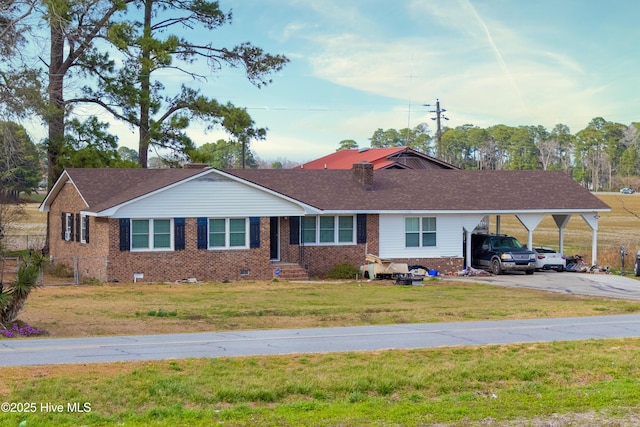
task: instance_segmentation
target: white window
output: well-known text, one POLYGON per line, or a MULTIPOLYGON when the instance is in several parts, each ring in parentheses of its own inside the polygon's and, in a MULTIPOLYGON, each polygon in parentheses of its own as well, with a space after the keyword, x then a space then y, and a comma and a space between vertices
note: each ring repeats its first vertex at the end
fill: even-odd
POLYGON ((210 218, 208 222, 209 248, 214 249, 220 249, 235 248, 240 249, 249 247, 248 237, 249 239, 248 226, 248 218, 210 218))
POLYGON ((81 243, 87 243, 87 237, 88 225, 89 217, 85 215, 81 215, 80 218, 80 239, 81 243))
POLYGON ((351 215, 340 215, 336 216, 306 216, 302 218, 301 225, 301 233, 302 243, 307 244, 317 244, 321 245, 338 244, 353 244, 355 240, 354 234, 355 232, 355 216, 351 215))
POLYGON ((405 220, 405 247, 427 247, 436 246, 436 217, 407 217, 405 220))
POLYGON ((160 250, 173 250, 173 228, 172 224, 173 220, 169 219, 135 219, 131 221, 131 251, 160 250))
POLYGON ((64 240, 69 241, 70 241, 74 240, 73 231, 73 223, 74 217, 72 213, 66 213, 65 216, 65 227, 64 240))

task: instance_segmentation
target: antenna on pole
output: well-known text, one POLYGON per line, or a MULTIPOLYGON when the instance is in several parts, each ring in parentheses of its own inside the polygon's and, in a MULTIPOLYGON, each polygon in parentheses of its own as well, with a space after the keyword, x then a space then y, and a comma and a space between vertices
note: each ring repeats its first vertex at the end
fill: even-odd
MULTIPOLYGON (((436 157, 440 158, 442 154, 442 143, 441 139, 442 137, 442 133, 441 120, 450 120, 442 113, 446 112, 446 109, 441 108, 440 104, 439 99, 436 99, 435 110, 428 111, 437 115, 431 119, 436 121, 436 127, 437 125, 436 134, 437 139, 436 152, 436 157)), ((423 104, 423 106, 431 107, 434 105, 428 104, 423 104)))

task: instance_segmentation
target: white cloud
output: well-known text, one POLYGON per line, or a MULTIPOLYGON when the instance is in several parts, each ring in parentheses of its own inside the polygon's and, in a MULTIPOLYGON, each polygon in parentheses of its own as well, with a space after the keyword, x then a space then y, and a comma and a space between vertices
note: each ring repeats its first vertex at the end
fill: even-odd
MULTIPOLYGON (((427 15, 454 32, 447 38, 437 35, 425 35, 386 40, 370 33, 355 33, 350 30, 339 34, 315 35, 313 42, 319 47, 314 55, 308 58, 315 76, 341 86, 401 101, 417 103, 438 97, 446 103, 462 106, 460 117, 486 117, 495 124, 504 123, 514 125, 541 124, 552 127, 560 119, 572 127, 583 126, 584 117, 599 109, 600 102, 590 83, 582 80, 585 76, 582 64, 565 54, 522 37, 517 31, 502 24, 480 16, 467 1, 455 2, 415 2, 410 5, 414 13, 427 15)), ((463 124, 469 121, 459 122, 455 112, 451 111, 452 124, 463 124)))

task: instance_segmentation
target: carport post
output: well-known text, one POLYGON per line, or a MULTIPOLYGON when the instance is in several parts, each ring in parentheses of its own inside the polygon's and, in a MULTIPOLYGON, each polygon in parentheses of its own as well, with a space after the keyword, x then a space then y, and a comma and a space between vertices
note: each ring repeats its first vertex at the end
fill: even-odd
POLYGON ((465 260, 465 266, 470 268, 472 264, 471 243, 471 238, 473 231, 478 225, 483 223, 485 217, 487 220, 487 228, 488 226, 488 217, 481 213, 479 214, 474 214, 466 215, 462 217, 462 223, 463 233, 465 237, 465 241, 466 243, 463 248, 463 256, 465 260))
POLYGON ((592 266, 596 265, 597 261, 597 238, 598 222, 599 216, 597 212, 593 212, 592 214, 581 214, 582 217, 592 229, 592 266))
POLYGON ((517 214, 516 216, 523 226, 527 229, 528 233, 528 237, 527 248, 532 251, 533 243, 533 231, 540 223, 544 216, 543 214, 537 214, 531 213, 529 214, 517 214))
POLYGON ((594 228, 592 231, 592 266, 596 265, 597 255, 597 226, 595 230, 594 228))
POLYGON ((471 238, 472 232, 465 229, 466 238, 465 259, 465 266, 467 267, 471 267, 471 238))
POLYGON ((552 216, 559 230, 559 252, 564 254, 564 230, 568 222, 572 215, 566 214, 554 214, 552 216))

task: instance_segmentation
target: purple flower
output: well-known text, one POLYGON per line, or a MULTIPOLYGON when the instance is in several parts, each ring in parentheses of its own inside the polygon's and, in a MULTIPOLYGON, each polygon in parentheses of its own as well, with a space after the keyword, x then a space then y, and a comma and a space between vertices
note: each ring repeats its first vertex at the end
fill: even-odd
POLYGON ((10 329, 0 331, 0 334, 4 335, 7 338, 12 338, 16 336, 16 335, 29 336, 42 334, 43 332, 41 329, 35 328, 28 324, 24 324, 20 327, 17 323, 14 323, 10 329))

